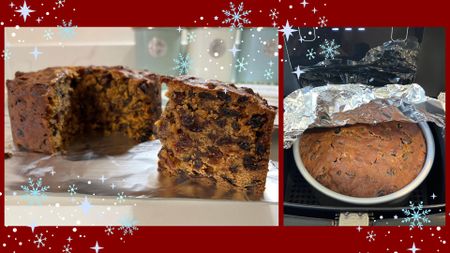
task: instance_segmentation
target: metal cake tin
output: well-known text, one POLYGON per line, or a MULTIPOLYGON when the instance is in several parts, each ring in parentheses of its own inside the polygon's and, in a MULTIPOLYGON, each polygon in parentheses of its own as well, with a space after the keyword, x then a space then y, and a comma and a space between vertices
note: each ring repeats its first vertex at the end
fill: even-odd
POLYGON ((293 146, 293 154, 298 169, 307 182, 320 192, 336 200, 348 203, 360 205, 373 205, 398 201, 405 198, 425 180, 432 167, 435 155, 435 145, 433 136, 431 130, 426 122, 420 122, 418 124, 422 131, 426 142, 427 150, 425 161, 421 171, 415 179, 401 189, 390 194, 378 197, 368 197, 370 198, 354 197, 345 195, 335 192, 319 183, 308 171, 305 167, 301 159, 299 145, 301 137, 297 139, 293 146))

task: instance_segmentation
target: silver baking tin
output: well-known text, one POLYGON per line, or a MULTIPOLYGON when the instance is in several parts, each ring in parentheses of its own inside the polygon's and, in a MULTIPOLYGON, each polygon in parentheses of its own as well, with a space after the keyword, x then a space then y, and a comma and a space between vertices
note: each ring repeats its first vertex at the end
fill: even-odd
POLYGON ((301 159, 299 146, 300 136, 295 142, 293 148, 293 153, 296 164, 300 172, 307 182, 320 192, 332 198, 343 202, 360 205, 373 205, 391 202, 395 202, 395 201, 406 197, 424 181, 429 173, 432 167, 435 155, 435 145, 433 136, 427 123, 420 122, 419 125, 425 137, 427 148, 427 152, 425 161, 422 170, 414 180, 401 189, 393 193, 379 197, 363 198, 344 195, 331 190, 319 183, 308 171, 305 167, 301 159))

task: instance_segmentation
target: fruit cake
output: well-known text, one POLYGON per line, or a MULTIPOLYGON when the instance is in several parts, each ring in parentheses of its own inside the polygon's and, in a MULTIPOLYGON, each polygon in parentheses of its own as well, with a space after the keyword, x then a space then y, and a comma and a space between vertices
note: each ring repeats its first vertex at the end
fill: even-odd
POLYGON ((263 191, 268 170, 268 166, 272 131, 276 108, 268 105, 266 100, 248 88, 239 88, 234 85, 212 80, 203 80, 195 77, 181 76, 176 78, 165 78, 168 88, 166 95, 169 99, 168 103, 160 119, 156 124, 157 134, 162 144, 162 148, 159 154, 159 171, 164 175, 175 176, 183 174, 193 178, 207 178, 213 186, 228 187, 252 191, 263 191))
POLYGON ((113 132, 120 132, 139 142, 147 141, 154 138, 153 129, 153 124, 159 117, 161 113, 160 76, 144 71, 134 71, 120 66, 110 67, 91 66, 89 67, 53 67, 34 72, 16 72, 14 80, 7 80, 8 96, 8 103, 13 139, 16 146, 31 151, 49 153, 64 151, 74 138, 79 134, 95 131, 107 135, 113 132))
POLYGON ((305 131, 300 140, 300 153, 303 164, 310 174, 322 185, 334 191, 345 195, 357 197, 374 197, 386 195, 399 190, 415 179, 420 172, 424 164, 426 155, 426 142, 420 127, 414 123, 406 123, 393 121, 374 125, 362 124, 333 128, 315 128, 305 131))

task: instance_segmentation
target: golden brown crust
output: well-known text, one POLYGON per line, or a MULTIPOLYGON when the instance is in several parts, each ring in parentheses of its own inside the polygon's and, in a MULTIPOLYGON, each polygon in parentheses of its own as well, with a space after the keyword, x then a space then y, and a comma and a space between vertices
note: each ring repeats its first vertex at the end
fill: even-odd
POLYGON ((267 105, 266 101, 248 89, 243 89, 217 81, 205 81, 200 79, 187 77, 164 79, 168 84, 168 93, 169 101, 160 119, 156 124, 163 147, 159 155, 160 160, 159 164, 160 170, 167 174, 175 175, 183 173, 193 177, 209 177, 216 184, 222 184, 243 189, 256 189, 263 192, 266 177, 269 158, 271 136, 275 112, 275 108, 267 105))
POLYGON ((302 135, 300 143, 300 153, 304 166, 315 179, 326 187, 334 191, 345 195, 359 197, 373 197, 386 195, 401 189, 417 177, 423 166, 426 155, 426 143, 422 132, 418 125, 413 123, 393 122, 387 122, 374 125, 359 124, 336 128, 319 128, 308 130, 302 135))
POLYGON ((138 141, 145 141, 153 138, 152 128, 155 121, 159 118, 161 111, 160 83, 159 76, 149 72, 141 71, 135 71, 119 66, 111 67, 91 66, 89 67, 54 67, 27 73, 17 72, 14 80, 7 80, 8 94, 8 103, 14 142, 17 146, 32 151, 48 153, 53 153, 63 149, 76 134, 89 130, 100 131, 106 134, 119 131, 138 141))

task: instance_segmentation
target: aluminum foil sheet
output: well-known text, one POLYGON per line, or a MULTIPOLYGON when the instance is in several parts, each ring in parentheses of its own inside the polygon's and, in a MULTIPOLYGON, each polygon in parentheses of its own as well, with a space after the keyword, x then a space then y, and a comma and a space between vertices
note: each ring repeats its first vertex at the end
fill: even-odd
POLYGON ((332 127, 360 123, 372 124, 391 121, 422 122, 433 122, 444 129, 445 125, 445 97, 442 103, 442 95, 440 100, 426 96, 423 88, 417 84, 403 85, 395 84, 391 84, 381 87, 375 87, 362 84, 345 84, 343 85, 329 85, 311 88, 307 87, 297 90, 288 95, 284 100, 284 148, 290 148, 295 140, 308 128, 319 127, 332 127))
POLYGON ((259 200, 273 203, 278 202, 278 163, 274 161, 269 161, 269 170, 264 193, 257 193, 237 191, 233 189, 221 189, 201 180, 183 178, 163 177, 157 172, 158 153, 161 147, 159 140, 144 142, 137 145, 125 137, 119 135, 106 137, 87 137, 79 140, 65 155, 60 154, 48 155, 38 153, 17 151, 13 152, 12 157, 5 160, 5 192, 9 195, 22 195, 21 186, 27 184, 30 177, 35 183, 38 178, 42 178, 42 185, 49 186, 48 192, 66 193, 70 197, 68 190, 70 185, 76 185, 76 194, 86 194, 98 196, 113 196, 117 197, 119 193, 123 193, 127 198, 191 198, 245 200, 259 200))

